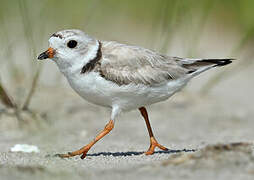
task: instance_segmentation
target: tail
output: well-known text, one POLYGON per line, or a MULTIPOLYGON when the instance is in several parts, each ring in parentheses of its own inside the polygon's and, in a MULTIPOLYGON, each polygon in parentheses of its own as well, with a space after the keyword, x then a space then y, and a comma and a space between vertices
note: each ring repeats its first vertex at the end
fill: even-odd
POLYGON ((214 64, 214 67, 219 66, 224 66, 233 62, 231 61, 235 59, 202 59, 197 61, 196 62, 196 63, 200 63, 200 65, 203 63, 214 64))
POLYGON ((234 59, 228 58, 230 59, 182 59, 181 62, 182 66, 188 70, 188 74, 190 74, 194 76, 199 74, 205 71, 214 67, 223 66, 230 64, 234 59))

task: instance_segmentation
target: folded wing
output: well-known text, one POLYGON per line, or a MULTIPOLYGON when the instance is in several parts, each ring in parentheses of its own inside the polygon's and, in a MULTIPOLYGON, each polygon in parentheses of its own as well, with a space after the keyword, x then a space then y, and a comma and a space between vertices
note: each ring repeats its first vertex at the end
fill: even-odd
POLYGON ((177 58, 165 56, 144 48, 116 43, 117 42, 103 42, 103 46, 102 50, 103 58, 101 63, 101 67, 100 71, 103 76, 107 79, 112 81, 120 85, 126 85, 132 83, 137 84, 154 85, 167 82, 167 81, 178 78, 186 74, 188 70, 183 67, 177 62, 177 58))
POLYGON ((152 86, 168 82, 168 81, 177 79, 185 76, 192 73, 198 72, 199 69, 210 68, 210 67, 224 65, 229 63, 232 61, 229 59, 223 59, 219 60, 215 59, 185 59, 176 57, 172 57, 164 55, 159 54, 154 51, 140 47, 127 45, 114 42, 102 42, 102 52, 103 56, 101 61, 100 74, 106 79, 114 82, 120 85, 127 85, 131 83, 138 84, 142 84, 152 86))

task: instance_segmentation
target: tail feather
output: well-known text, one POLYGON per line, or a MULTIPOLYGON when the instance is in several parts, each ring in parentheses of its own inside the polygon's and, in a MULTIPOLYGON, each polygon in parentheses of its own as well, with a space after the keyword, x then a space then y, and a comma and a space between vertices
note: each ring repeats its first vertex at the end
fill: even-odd
POLYGON ((201 59, 203 60, 199 60, 196 62, 202 62, 200 63, 204 62, 211 63, 211 64, 215 64, 215 66, 223 66, 231 63, 233 62, 231 61, 235 59, 201 59))
POLYGON ((214 67, 220 66, 224 66, 230 64, 234 59, 229 58, 227 59, 185 59, 181 60, 182 66, 187 69, 189 74, 197 75, 198 74, 214 67))

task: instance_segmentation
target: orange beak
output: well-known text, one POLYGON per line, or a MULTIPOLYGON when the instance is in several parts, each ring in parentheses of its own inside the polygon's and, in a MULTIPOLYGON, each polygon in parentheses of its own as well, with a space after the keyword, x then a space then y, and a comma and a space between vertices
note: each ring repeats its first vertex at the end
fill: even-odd
POLYGON ((39 55, 38 58, 40 60, 46 59, 49 58, 53 58, 55 54, 55 50, 54 49, 50 47, 51 48, 47 48, 49 49, 39 55))

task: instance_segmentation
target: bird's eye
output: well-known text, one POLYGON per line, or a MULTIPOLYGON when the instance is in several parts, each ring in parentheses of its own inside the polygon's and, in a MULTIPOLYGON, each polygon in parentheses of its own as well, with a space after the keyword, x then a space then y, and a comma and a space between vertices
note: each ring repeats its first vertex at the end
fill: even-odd
POLYGON ((68 47, 71 48, 75 48, 77 45, 77 41, 73 40, 70 40, 67 44, 68 47))

